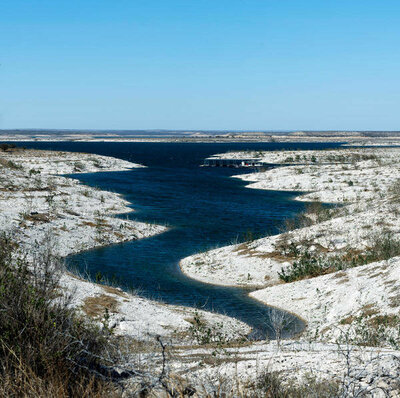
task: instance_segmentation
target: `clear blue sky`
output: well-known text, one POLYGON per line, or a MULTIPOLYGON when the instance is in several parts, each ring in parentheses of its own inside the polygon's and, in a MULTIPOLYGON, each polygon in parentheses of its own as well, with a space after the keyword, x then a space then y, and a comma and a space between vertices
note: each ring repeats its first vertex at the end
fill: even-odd
POLYGON ((0 128, 205 129, 333 129, 400 130, 400 1, 396 0, 228 0, 95 0, 2 0, 0 7, 0 128))

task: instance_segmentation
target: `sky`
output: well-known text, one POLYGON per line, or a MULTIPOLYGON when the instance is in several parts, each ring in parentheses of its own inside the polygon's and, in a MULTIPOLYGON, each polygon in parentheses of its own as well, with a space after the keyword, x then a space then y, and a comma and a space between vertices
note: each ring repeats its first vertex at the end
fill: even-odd
POLYGON ((0 0, 0 128, 120 129, 239 130, 400 130, 400 0, 175 0, 30 0, 0 0))

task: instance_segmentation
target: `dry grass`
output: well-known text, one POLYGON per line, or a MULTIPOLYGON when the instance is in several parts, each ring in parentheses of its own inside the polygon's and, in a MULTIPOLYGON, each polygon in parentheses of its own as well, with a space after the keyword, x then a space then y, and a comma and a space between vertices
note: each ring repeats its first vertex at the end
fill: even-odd
POLYGON ((389 306, 393 308, 399 307, 400 305, 400 293, 397 294, 388 298, 389 302, 389 306))
POLYGON ((94 228, 97 227, 97 224, 93 222, 89 221, 83 221, 81 225, 85 226, 89 226, 94 228))
POLYGON ((114 234, 119 240, 123 240, 125 236, 125 235, 119 232, 114 232, 114 234))
POLYGON ((98 318, 103 316, 106 310, 114 313, 117 312, 118 306, 118 301, 114 297, 104 294, 98 295, 100 296, 89 297, 84 300, 84 305, 81 307, 85 314, 93 318, 98 318))
POLYGON ((336 282, 336 284, 343 284, 349 282, 350 280, 347 273, 344 271, 338 271, 331 277, 334 279, 338 279, 336 282))
POLYGON ((395 328, 393 327, 398 327, 399 325, 400 320, 398 315, 390 314, 392 315, 377 315, 370 318, 368 322, 372 326, 377 327, 380 325, 386 325, 384 326, 395 328))
POLYGON ((256 257, 264 259, 268 259, 269 258, 280 262, 284 262, 288 260, 288 256, 282 255, 279 251, 267 252, 264 253, 255 249, 255 248, 250 247, 251 243, 243 243, 239 245, 232 251, 237 252, 238 255, 243 256, 252 257, 256 257))
POLYGON ((339 271, 335 273, 332 277, 333 278, 340 278, 347 277, 347 273, 343 271, 339 271))
POLYGON ((107 293, 116 295, 124 298, 128 298, 129 296, 124 292, 121 289, 110 286, 104 285, 102 285, 103 291, 104 289, 107 293))
POLYGON ((343 318, 340 322, 341 325, 349 325, 353 323, 355 319, 355 316, 351 315, 352 316, 349 316, 345 318, 343 318))
POLYGON ((24 217, 25 220, 35 222, 42 222, 46 223, 50 221, 50 217, 49 214, 41 213, 32 213, 25 216, 24 217))
POLYGON ((361 313, 362 311, 363 316, 367 316, 367 317, 378 314, 379 312, 375 305, 370 303, 365 305, 361 308, 361 313))
POLYGON ((8 373, 4 375, 0 385, 0 396, 12 398, 36 398, 40 397, 63 398, 77 397, 82 398, 121 398, 121 393, 115 385, 110 382, 100 382, 93 377, 89 379, 76 375, 72 381, 71 376, 59 370, 55 370, 54 373, 48 376, 44 379, 40 377, 31 369, 26 367, 22 358, 20 361, 21 367, 13 373, 8 373))

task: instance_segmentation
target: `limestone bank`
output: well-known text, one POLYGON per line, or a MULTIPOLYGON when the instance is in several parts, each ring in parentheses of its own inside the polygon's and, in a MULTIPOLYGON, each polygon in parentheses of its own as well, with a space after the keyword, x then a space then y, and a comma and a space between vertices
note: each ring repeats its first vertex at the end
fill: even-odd
POLYGON ((343 256, 353 260, 385 239, 394 246, 400 238, 400 169, 400 148, 342 148, 334 150, 305 151, 241 152, 215 155, 222 158, 246 158, 253 157, 264 162, 283 166, 260 172, 235 176, 249 183, 248 188, 256 189, 298 191, 297 200, 315 203, 297 225, 288 225, 287 231, 280 234, 200 253, 182 260, 180 264, 184 273, 201 281, 223 285, 247 286, 259 288, 250 295, 268 305, 275 306, 296 314, 308 322, 307 334, 334 339, 337 335, 339 326, 343 327, 367 312, 382 316, 398 316, 400 308, 400 258, 395 250, 386 254, 385 258, 352 268, 346 265, 343 269, 313 278, 308 277, 285 284, 279 276, 283 269, 287 269, 305 253, 317 261, 336 261, 343 256), (334 204, 330 210, 325 210, 315 201, 334 204))
MULTIPOLYGON (((86 186, 75 179, 61 176, 66 174, 111 171, 115 172, 144 166, 119 159, 91 154, 52 151, 24 150, 16 148, 0 151, 0 231, 10 234, 23 250, 33 255, 40 252, 44 245, 50 245, 53 254, 63 257, 85 250, 126 241, 146 238, 165 231, 167 227, 116 217, 114 215, 133 211, 127 201, 117 194, 86 186)), ((128 335, 138 339, 147 339, 156 334, 169 337, 184 335, 192 324, 194 311, 188 308, 166 305, 145 299, 113 287, 94 283, 68 272, 64 272, 61 279, 61 288, 73 293, 73 305, 79 308, 86 315, 101 320, 107 308, 110 316, 108 322, 117 334, 128 335)), ((202 317, 212 324, 222 321, 227 332, 235 335, 249 333, 249 327, 241 322, 225 316, 199 311, 202 317)))

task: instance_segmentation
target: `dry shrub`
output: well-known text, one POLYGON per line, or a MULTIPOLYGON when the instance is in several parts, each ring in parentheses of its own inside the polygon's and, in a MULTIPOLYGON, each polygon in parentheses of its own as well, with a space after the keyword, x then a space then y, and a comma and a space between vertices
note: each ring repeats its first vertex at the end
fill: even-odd
POLYGON ((20 359, 21 367, 13 372, 5 374, 0 384, 0 396, 5 397, 27 397, 36 398, 40 397, 63 398, 71 397, 88 398, 115 398, 121 396, 113 384, 97 380, 95 377, 89 378, 78 374, 74 380, 59 369, 50 374, 45 378, 38 376, 35 371, 29 368, 25 368, 25 361, 20 359), (68 377, 63 378, 64 375, 68 377))
POLYGON ((60 265, 52 255, 48 252, 28 262, 25 257, 16 254, 16 246, 4 235, 0 240, 0 390, 1 396, 19 397, 24 396, 30 397, 45 396, 57 397, 78 396, 110 396, 109 379, 107 367, 110 363, 109 344, 109 336, 97 326, 83 319, 70 307, 68 297, 61 294, 58 283, 60 265))
POLYGON ((297 386, 292 383, 289 384, 278 372, 266 372, 260 376, 258 382, 258 390, 264 394, 256 395, 258 396, 268 398, 303 398, 307 397, 330 398, 342 396, 340 393, 340 388, 339 384, 331 380, 318 380, 314 377, 309 377, 297 386))
POLYGON ((287 232, 302 228, 308 227, 313 225, 319 223, 323 222, 335 217, 339 214, 339 207, 329 207, 318 201, 306 204, 305 210, 299 214, 292 218, 288 218, 284 220, 284 225, 281 232, 287 232))

